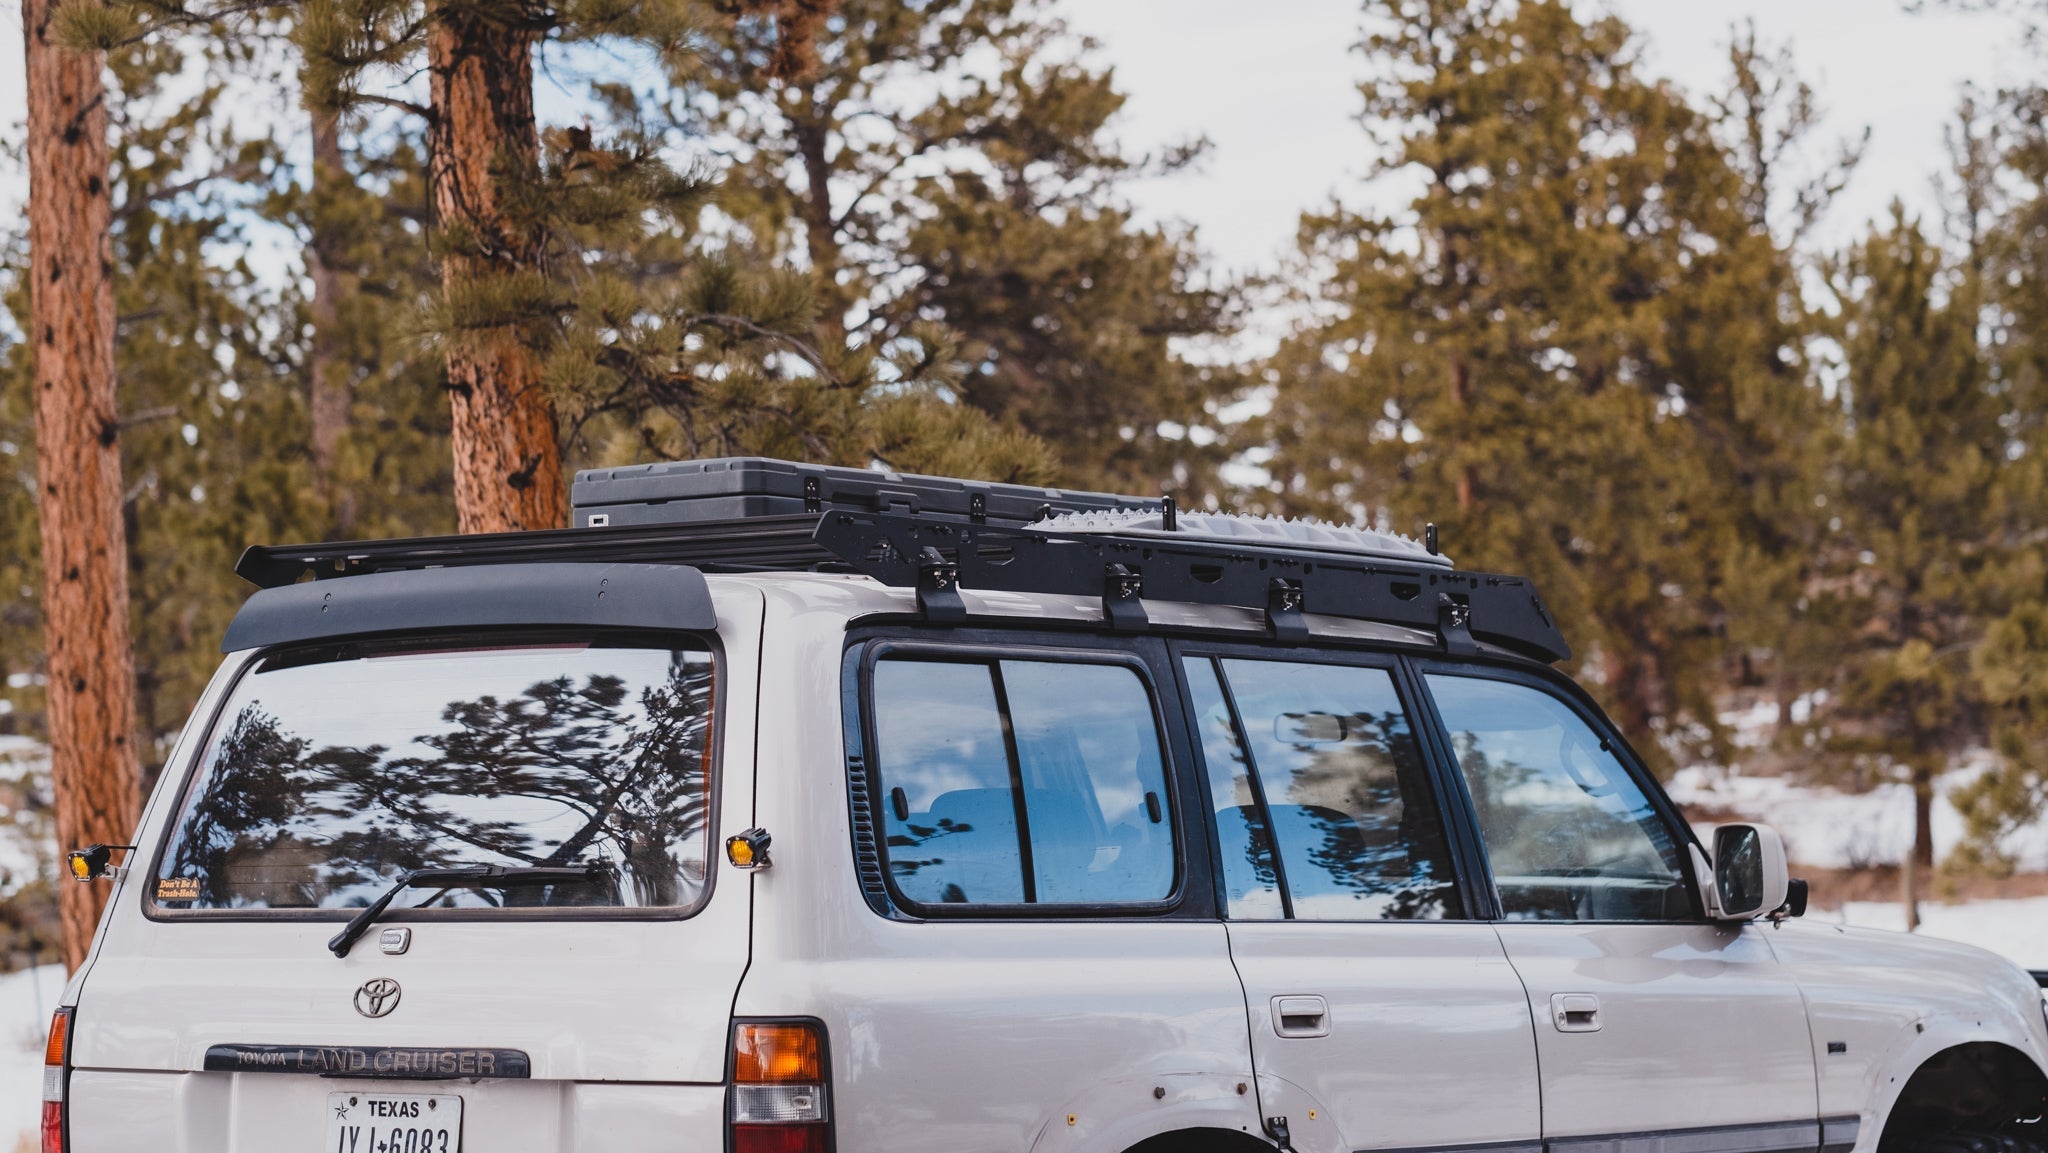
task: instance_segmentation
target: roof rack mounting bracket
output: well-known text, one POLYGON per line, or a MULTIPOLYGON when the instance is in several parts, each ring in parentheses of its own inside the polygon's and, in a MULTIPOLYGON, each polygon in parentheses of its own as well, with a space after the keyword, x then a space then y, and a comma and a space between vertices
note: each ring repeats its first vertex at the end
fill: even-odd
POLYGON ((1447 653, 1455 655, 1469 655, 1477 652, 1477 647, 1470 630, 1471 609, 1468 597, 1460 594, 1438 593, 1438 635, 1447 653))
POLYGON ((916 594, 920 611, 927 621, 935 623, 957 623, 966 620, 967 611, 959 592, 959 565, 947 560, 936 547, 926 546, 920 551, 917 567, 916 594))
POLYGON ((1300 641, 1308 639, 1309 631, 1303 616, 1305 597, 1302 581, 1294 579, 1275 577, 1269 581, 1266 613, 1268 626, 1273 637, 1280 640, 1300 641))
POLYGON ((1143 582, 1142 572, 1120 563, 1112 563, 1105 566, 1104 572, 1103 605, 1104 619, 1115 632, 1139 632, 1149 628, 1149 618, 1142 604, 1143 582))

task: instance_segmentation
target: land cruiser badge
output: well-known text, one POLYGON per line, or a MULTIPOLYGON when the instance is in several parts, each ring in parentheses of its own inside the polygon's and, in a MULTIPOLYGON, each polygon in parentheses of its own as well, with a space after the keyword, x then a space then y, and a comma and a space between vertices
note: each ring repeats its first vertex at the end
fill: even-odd
POLYGON ((365 983, 355 993, 354 1004, 357 1011, 365 1017, 380 1018, 392 1012, 400 1001, 402 991, 398 983, 391 978, 376 978, 365 983))

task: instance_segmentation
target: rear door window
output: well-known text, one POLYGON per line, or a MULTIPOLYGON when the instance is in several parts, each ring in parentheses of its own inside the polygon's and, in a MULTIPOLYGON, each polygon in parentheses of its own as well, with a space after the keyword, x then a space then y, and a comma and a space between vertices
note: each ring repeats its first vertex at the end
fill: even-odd
POLYGON ((1431 672, 1425 678, 1474 804, 1504 917, 1523 920, 1656 921, 1696 919, 1694 902, 1681 865, 1682 850, 1673 830, 1607 742, 1566 702, 1541 689, 1518 682, 1431 672))
POLYGON ((158 865, 150 894, 158 910, 337 910, 364 907, 410 870, 471 865, 590 867, 589 880, 549 885, 421 889, 402 894, 399 907, 443 909, 572 908, 685 909, 697 905, 706 888, 715 676, 713 654, 698 641, 641 645, 567 639, 558 642, 487 645, 463 639, 401 645, 342 645, 266 656, 241 677, 219 715, 158 865))
POLYGON ((1176 857, 1156 711, 1148 685, 1131 666, 1024 659, 953 659, 890 656, 875 662, 871 684, 876 766, 888 871, 899 893, 911 903, 927 906, 1096 906, 1159 903, 1171 897, 1176 883, 1176 857))
POLYGON ((1239 919, 1390 920, 1460 918, 1465 916, 1436 795, 1412 725, 1387 668, 1259 659, 1188 657, 1185 663, 1208 772, 1229 914, 1239 919))

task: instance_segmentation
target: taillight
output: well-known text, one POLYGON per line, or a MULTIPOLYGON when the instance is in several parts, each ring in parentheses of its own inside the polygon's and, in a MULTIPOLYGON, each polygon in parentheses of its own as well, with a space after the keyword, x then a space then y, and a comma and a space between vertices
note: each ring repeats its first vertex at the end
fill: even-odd
POLYGON ((733 1033, 733 1079, 729 1097, 730 1153, 830 1153, 832 1146, 828 1059, 823 1025, 813 1020, 735 1023, 733 1033))
POLYGON ((73 1009, 60 1007, 53 1015, 46 1047, 41 1112, 41 1153, 66 1153, 66 1094, 69 1066, 69 1038, 73 1009))

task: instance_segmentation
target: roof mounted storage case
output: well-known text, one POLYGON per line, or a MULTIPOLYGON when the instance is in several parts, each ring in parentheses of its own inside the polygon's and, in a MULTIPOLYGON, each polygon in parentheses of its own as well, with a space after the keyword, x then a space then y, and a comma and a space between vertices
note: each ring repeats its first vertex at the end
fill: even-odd
POLYGON ((578 472, 572 488, 573 524, 579 528, 682 523, 828 511, 894 512, 1003 525, 1025 525, 1051 515, 1104 510, 1159 510, 1160 501, 1103 493, 935 477, 748 457, 658 463, 578 472))

